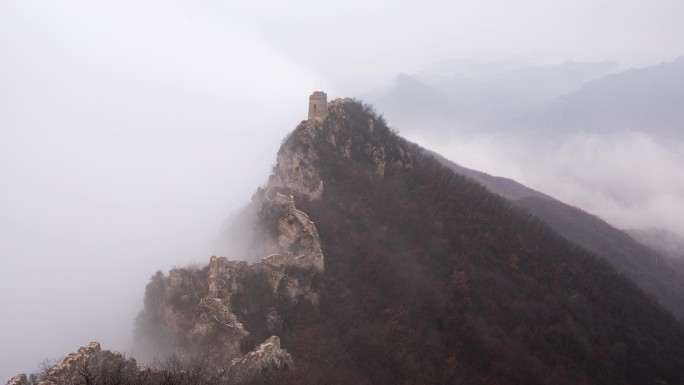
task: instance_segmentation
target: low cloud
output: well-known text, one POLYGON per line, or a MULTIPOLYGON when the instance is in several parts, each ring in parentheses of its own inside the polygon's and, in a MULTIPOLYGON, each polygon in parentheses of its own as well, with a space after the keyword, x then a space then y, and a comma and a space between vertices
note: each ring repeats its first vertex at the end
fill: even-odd
POLYGON ((301 67, 243 31, 215 20, 170 9, 137 8, 134 4, 39 4, 31 2, 3 2, 0 6, 0 85, 0 302, 3 312, 0 323, 0 382, 22 371, 34 371, 43 359, 60 357, 95 339, 107 348, 127 352, 131 346, 133 322, 142 305, 145 284, 156 270, 208 260, 214 250, 212 243, 228 215, 249 200, 256 188, 266 181, 282 138, 305 117, 310 78, 301 67))
POLYGON ((625 229, 662 228, 684 237, 681 219, 684 215, 684 152, 684 146, 660 143, 647 134, 638 132, 604 135, 581 133, 539 146, 532 145, 521 138, 495 134, 453 137, 446 142, 419 135, 409 135, 412 139, 462 165, 495 175, 509 177, 531 187, 598 216, 617 227, 625 229))

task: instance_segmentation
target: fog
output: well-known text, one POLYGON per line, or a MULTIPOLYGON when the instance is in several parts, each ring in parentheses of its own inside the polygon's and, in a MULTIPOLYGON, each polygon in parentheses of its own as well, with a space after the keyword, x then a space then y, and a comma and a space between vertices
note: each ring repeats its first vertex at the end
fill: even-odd
POLYGON ((424 69, 412 74, 401 74, 389 85, 365 94, 396 128, 410 139, 466 167, 514 179, 530 187, 599 216, 618 228, 643 230, 657 238, 649 241, 658 244, 663 230, 684 247, 684 230, 682 218, 684 211, 684 135, 681 130, 684 120, 680 105, 684 97, 684 58, 677 58, 653 65, 624 70, 610 62, 566 62, 545 64, 536 59, 497 60, 477 58, 454 60, 424 69))
MULTIPOLYGON (((357 95, 390 84, 398 73, 412 73, 466 57, 542 63, 615 60, 625 67, 650 65, 682 55, 684 27, 680 20, 684 5, 675 1, 577 1, 555 4, 540 0, 459 2, 447 1, 387 1, 363 2, 175 1, 115 2, 7 0, 0 2, 0 303, 0 382, 17 373, 33 371, 43 359, 60 357, 95 339, 111 350, 129 351, 134 317, 141 307, 145 284, 154 271, 208 260, 223 223, 265 182, 281 139, 305 117, 307 97, 314 87, 327 91, 330 97, 357 95)), ((682 146, 666 147, 642 133, 616 138, 588 134, 532 151, 504 134, 450 136, 448 141, 420 136, 412 136, 461 164, 512 177, 626 226, 644 219, 671 228, 682 211, 682 174, 672 166, 682 164, 682 146), (599 184, 613 186, 610 193, 590 187, 599 184), (639 171, 640 184, 623 165, 639 171), (566 167, 576 161, 587 174, 566 167)))
POLYGON ((4 2, 0 6, 0 180, 0 254, 2 261, 0 288, 0 376, 4 381, 17 372, 34 370, 42 359, 62 356, 95 339, 108 348, 129 351, 135 314, 141 309, 144 286, 155 270, 208 260, 222 223, 266 180, 281 140, 306 114, 306 100, 314 79, 303 67, 245 31, 162 7, 110 6, 103 8, 84 3, 76 7, 55 4, 4 2))
POLYGON ((684 149, 684 143, 671 146, 665 146, 646 133, 635 132, 610 135, 586 133, 582 132, 559 141, 548 142, 542 145, 528 143, 527 138, 513 137, 502 134, 470 135, 458 136, 448 141, 438 138, 416 134, 408 134, 409 138, 426 147, 432 149, 463 166, 496 175, 509 177, 528 186, 600 217, 616 227, 623 229, 663 229, 684 238, 682 223, 684 216, 684 149))

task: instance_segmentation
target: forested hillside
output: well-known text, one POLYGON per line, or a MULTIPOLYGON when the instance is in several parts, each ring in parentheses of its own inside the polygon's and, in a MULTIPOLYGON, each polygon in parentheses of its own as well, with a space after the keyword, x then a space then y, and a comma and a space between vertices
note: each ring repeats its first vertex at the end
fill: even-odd
POLYGON ((282 337, 298 367, 293 381, 307 383, 423 383, 602 384, 683 383, 684 379, 684 329, 673 317, 629 281, 591 253, 565 240, 541 221, 464 176, 459 175, 391 132, 371 109, 353 101, 336 104, 327 120, 313 131, 305 122, 283 143, 284 150, 315 152, 314 164, 325 187, 320 201, 299 196, 298 205, 311 216, 319 231, 326 258, 325 281, 320 314, 291 323, 282 337))
POLYGON ((666 237, 638 237, 639 232, 634 231, 627 233, 613 227, 598 217, 527 187, 511 179, 493 176, 485 173, 463 167, 437 154, 431 153, 437 160, 456 172, 470 177, 487 187, 487 189, 509 200, 526 211, 537 216, 565 238, 585 248, 610 264, 620 273, 631 279, 645 291, 669 310, 680 320, 684 317, 684 272, 681 268, 682 255, 676 252, 680 246, 674 236, 671 240, 666 237), (667 254, 668 248, 675 251, 667 254))

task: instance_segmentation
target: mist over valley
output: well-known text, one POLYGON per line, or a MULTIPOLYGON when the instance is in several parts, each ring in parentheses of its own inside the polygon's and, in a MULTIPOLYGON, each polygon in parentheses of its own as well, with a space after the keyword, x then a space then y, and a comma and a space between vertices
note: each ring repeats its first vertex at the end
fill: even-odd
POLYGON ((76 0, 55 4, 9 1, 0 4, 0 309, 0 382, 26 372, 26 383, 68 384, 86 381, 114 383, 191 383, 190 373, 204 383, 455 383, 619 383, 682 382, 684 337, 684 135, 684 67, 680 3, 585 1, 554 5, 532 0, 515 5, 499 0, 480 2, 351 2, 324 7, 310 2, 276 3, 165 2, 97 4, 76 0))

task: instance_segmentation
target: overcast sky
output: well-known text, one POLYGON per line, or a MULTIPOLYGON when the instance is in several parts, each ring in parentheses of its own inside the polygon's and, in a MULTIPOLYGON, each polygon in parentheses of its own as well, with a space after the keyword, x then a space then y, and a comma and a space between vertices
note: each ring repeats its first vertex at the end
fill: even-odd
POLYGON ((220 224, 265 182, 281 139, 306 115, 308 95, 315 86, 328 90, 330 97, 355 95, 385 84, 399 72, 413 72, 440 61, 461 57, 526 58, 533 60, 617 60, 625 66, 641 66, 675 58, 684 52, 684 2, 673 0, 549 0, 407 1, 119 1, 115 2, 0 0, 0 309, 0 382, 19 372, 33 370, 43 358, 64 355, 94 339, 110 349, 128 350, 133 320, 142 303, 143 287, 154 270, 209 259, 220 224))

